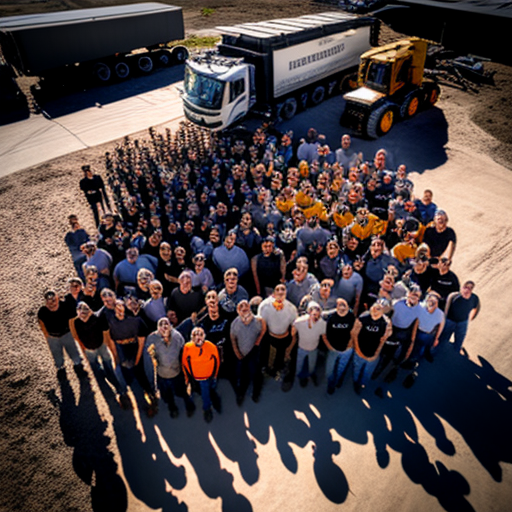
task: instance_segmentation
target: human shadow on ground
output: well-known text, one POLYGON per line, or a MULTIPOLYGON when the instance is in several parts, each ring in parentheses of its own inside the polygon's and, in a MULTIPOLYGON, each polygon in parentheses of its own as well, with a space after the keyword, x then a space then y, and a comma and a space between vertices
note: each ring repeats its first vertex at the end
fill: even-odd
POLYGON ((73 454, 73 467, 78 477, 87 485, 91 487, 91 509, 95 512, 122 512, 127 510, 127 491, 123 480, 118 472, 118 467, 113 454, 109 449, 110 439, 106 432, 108 423, 100 417, 89 378, 86 374, 79 379, 79 396, 77 401, 72 387, 67 377, 60 380, 61 400, 54 393, 50 398, 54 404, 58 406, 60 411, 60 425, 65 443, 74 449, 73 454))
MULTIPOLYGON (((112 395, 107 397, 126 480, 134 495, 149 507, 166 511, 188 510, 187 505, 179 500, 179 492, 189 483, 192 470, 204 495, 201 500, 220 500, 224 511, 250 512, 254 509, 248 497, 237 491, 237 472, 248 486, 254 486, 262 477, 255 443, 268 444, 273 438, 283 466, 293 475, 298 473, 300 463, 293 450, 311 446, 313 470, 318 487, 330 503, 339 504, 346 502, 351 484, 337 455, 343 452, 343 439, 363 446, 373 442, 376 463, 383 471, 390 465, 390 450, 400 454, 402 467, 408 478, 438 500, 447 512, 474 511, 468 499, 471 489, 463 469, 456 470, 420 442, 417 421, 432 437, 441 453, 451 456, 455 454, 458 443, 448 425, 462 437, 481 465, 499 483, 502 477, 500 462, 512 463, 512 446, 509 439, 512 425, 511 381, 498 374, 484 358, 474 361, 455 353, 451 347, 447 347, 436 356, 434 363, 422 362, 415 385, 410 390, 401 386, 406 373, 389 386, 384 400, 372 393, 381 381, 374 382, 359 396, 353 391, 350 371, 342 387, 331 396, 325 394, 325 378, 321 378, 319 387, 300 388, 296 383, 289 393, 282 393, 279 383, 267 379, 259 404, 248 399, 241 407, 237 407, 232 389, 226 381, 219 384, 224 406, 222 414, 216 414, 211 425, 203 421, 199 397, 195 399, 198 409, 192 418, 186 417, 182 401, 177 401, 182 413, 179 418, 171 419, 163 403, 154 419, 141 414, 139 424, 133 411, 122 411, 112 395)), ((67 443, 76 447, 75 452, 92 467, 90 446, 105 453, 103 435, 95 434, 91 444, 91 428, 104 433, 105 425, 96 414, 99 424, 91 425, 95 420, 77 413, 94 406, 89 388, 84 384, 79 406, 63 405, 63 430, 67 443)), ((70 393, 63 384, 63 404, 73 404, 70 393)), ((134 384, 133 391, 139 404, 143 403, 142 390, 134 384)), ((110 464, 110 476, 116 474, 110 464)))

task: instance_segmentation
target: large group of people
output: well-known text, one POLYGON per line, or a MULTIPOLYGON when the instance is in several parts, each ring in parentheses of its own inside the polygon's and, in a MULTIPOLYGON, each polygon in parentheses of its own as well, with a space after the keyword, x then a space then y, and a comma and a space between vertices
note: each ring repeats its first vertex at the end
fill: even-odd
POLYGON ((367 160, 345 133, 337 150, 331 150, 325 137, 312 128, 299 141, 266 123, 254 132, 240 131, 215 135, 183 123, 174 135, 150 129, 148 140, 126 138, 105 156, 103 178, 86 165, 79 185, 92 209, 98 231, 88 234, 74 214, 69 216, 70 229, 65 238, 76 270, 66 295, 46 289, 38 318, 56 364, 58 378, 65 378, 64 350, 70 356, 81 378, 85 359, 98 377, 104 375, 115 389, 122 408, 134 406, 128 390, 136 379, 144 391, 147 415, 156 414, 159 397, 167 405, 172 418, 179 414, 176 398, 182 399, 188 416, 195 412, 194 393, 200 393, 206 422, 223 409, 216 385, 219 378, 227 379, 233 387, 239 406, 249 390, 256 403, 270 380, 281 382, 282 391, 289 391, 294 383, 319 385, 323 380, 317 368, 325 368, 325 390, 331 396, 350 373, 355 392, 364 393, 374 379, 375 394, 384 398, 388 386, 402 371, 406 388, 414 383, 421 360, 432 361, 440 346, 450 344, 460 353, 469 321, 476 318, 480 305, 471 280, 461 281, 450 268, 456 249, 456 234, 448 224, 448 214, 434 203, 432 190, 416 192, 405 165, 392 166, 384 148, 367 160))

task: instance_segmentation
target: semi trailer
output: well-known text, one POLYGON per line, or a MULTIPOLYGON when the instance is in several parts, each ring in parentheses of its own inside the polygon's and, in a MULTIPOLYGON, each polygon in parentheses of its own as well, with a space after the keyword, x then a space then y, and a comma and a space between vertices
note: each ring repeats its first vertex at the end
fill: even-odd
POLYGON ((0 42, 5 59, 22 74, 28 76, 40 76, 75 71, 79 68, 85 70, 100 82, 107 82, 114 77, 121 79, 127 78, 133 72, 150 73, 157 62, 164 65, 184 62, 189 54, 184 46, 168 47, 167 43, 185 38, 182 8, 159 3, 140 3, 129 5, 85 9, 39 14, 6 17, 0 18, 0 42))
POLYGON ((347 89, 350 79, 356 77, 360 55, 378 43, 379 21, 371 17, 363 17, 341 12, 326 13, 217 28, 221 34, 221 40, 216 49, 192 54, 186 62, 183 88, 181 93, 185 117, 196 124, 216 131, 224 129, 243 118, 250 112, 288 120, 293 117, 298 110, 319 104, 327 97, 347 89))

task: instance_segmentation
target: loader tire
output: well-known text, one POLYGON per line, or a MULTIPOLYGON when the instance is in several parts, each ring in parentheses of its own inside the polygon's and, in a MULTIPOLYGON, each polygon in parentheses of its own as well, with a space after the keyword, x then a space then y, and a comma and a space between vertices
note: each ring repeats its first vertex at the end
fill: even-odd
POLYGON ((425 88, 425 97, 424 104, 426 108, 433 107, 437 102, 440 96, 440 87, 435 83, 434 83, 425 88))
POLYGON ((395 105, 390 102, 385 102, 384 104, 374 110, 369 116, 366 129, 367 135, 372 138, 377 138, 386 134, 389 132, 395 123, 397 109, 395 105))
POLYGON ((406 96, 404 101, 400 109, 400 114, 403 119, 409 119, 415 116, 419 112, 421 105, 421 100, 420 96, 417 91, 413 91, 406 96))

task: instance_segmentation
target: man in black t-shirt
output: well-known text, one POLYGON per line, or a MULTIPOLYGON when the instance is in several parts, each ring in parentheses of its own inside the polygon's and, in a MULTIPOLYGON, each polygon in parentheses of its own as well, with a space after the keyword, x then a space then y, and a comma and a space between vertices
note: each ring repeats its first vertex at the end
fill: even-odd
POLYGON ((392 332, 392 326, 388 317, 384 314, 384 310, 389 307, 389 301, 385 299, 378 299, 371 307, 369 311, 362 313, 356 321, 351 333, 351 341, 354 347, 353 366, 354 390, 359 394, 366 385, 379 361, 379 357, 382 347, 392 332))
POLYGON ((83 165, 82 169, 84 176, 80 181, 80 188, 84 193, 86 198, 90 205, 93 212, 94 218, 97 226, 100 226, 100 219, 98 209, 98 203, 100 204, 104 212, 106 212, 107 208, 110 209, 110 206, 104 183, 101 176, 93 173, 89 165, 83 165))
POLYGON ((422 241, 430 247, 430 253, 432 257, 444 257, 451 259, 455 251, 456 243, 456 235, 454 230, 447 225, 448 221, 448 216, 444 210, 437 210, 434 217, 433 226, 427 227, 422 241))
POLYGON ((450 270, 451 262, 448 258, 442 257, 439 261, 437 267, 432 269, 430 291, 434 291, 439 295, 438 304, 439 308, 444 311, 446 305, 446 301, 450 293, 458 292, 460 287, 459 281, 457 276, 454 272, 450 270))
POLYGON ((480 308, 480 304, 479 297, 473 293, 475 285, 474 281, 466 281, 463 285, 460 292, 453 292, 448 297, 445 310, 445 325, 440 337, 440 345, 448 343, 453 333, 454 339, 453 347, 457 353, 459 353, 465 338, 469 322, 475 319, 479 312, 480 308))
POLYGON ((326 334, 322 336, 324 342, 329 351, 327 356, 326 365, 327 389, 327 394, 334 394, 335 386, 341 383, 351 360, 353 352, 353 347, 351 343, 351 332, 355 321, 355 317, 346 300, 342 298, 338 298, 336 302, 336 310, 330 314, 327 319, 326 334))
POLYGON ((64 349, 73 361, 77 373, 80 377, 84 376, 81 356, 77 345, 70 331, 69 320, 74 317, 76 313, 70 302, 61 301, 57 292, 50 290, 44 294, 45 301, 45 305, 40 308, 38 312, 38 319, 40 327, 47 341, 56 365, 58 378, 64 378, 65 374, 64 361, 64 349))
POLYGON ((130 400, 126 393, 127 387, 119 366, 114 370, 112 359, 113 359, 109 345, 112 341, 108 334, 109 325, 104 317, 101 318, 94 314, 88 303, 82 301, 77 304, 76 311, 77 316, 69 321, 70 330, 81 348, 96 376, 100 375, 101 368, 103 368, 106 377, 112 384, 118 393, 121 406, 126 409, 130 408, 131 404, 130 400))

